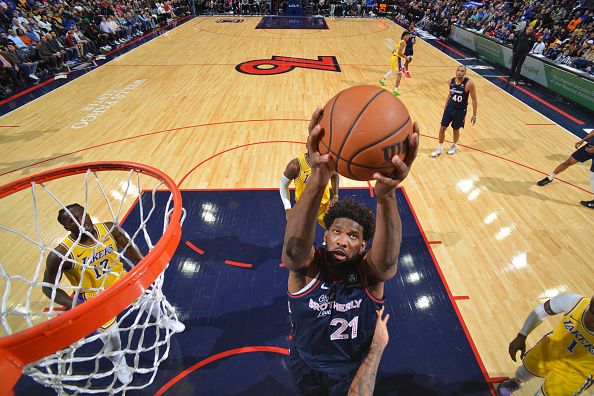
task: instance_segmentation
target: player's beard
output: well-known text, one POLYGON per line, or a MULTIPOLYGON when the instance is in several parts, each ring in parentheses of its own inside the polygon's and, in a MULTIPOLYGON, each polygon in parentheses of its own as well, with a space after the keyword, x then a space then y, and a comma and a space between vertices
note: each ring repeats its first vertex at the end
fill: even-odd
POLYGON ((325 252, 326 256, 326 264, 331 273, 337 275, 344 275, 349 272, 356 264, 360 259, 361 255, 357 252, 353 257, 346 259, 342 261, 336 261, 334 260, 330 251, 326 250, 325 252))

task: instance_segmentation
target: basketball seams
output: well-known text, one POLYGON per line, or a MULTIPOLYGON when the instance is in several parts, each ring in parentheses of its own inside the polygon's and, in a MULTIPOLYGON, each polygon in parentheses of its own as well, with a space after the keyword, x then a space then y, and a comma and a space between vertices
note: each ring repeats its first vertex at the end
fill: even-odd
MULTIPOLYGON (((361 110, 353 122, 351 126, 348 131, 343 138, 341 146, 337 154, 337 161, 336 159, 337 166, 338 170, 338 162, 342 152, 348 140, 349 136, 355 127, 358 121, 366 110, 370 105, 377 97, 383 93, 387 93, 387 91, 381 88, 377 88, 380 90, 370 98, 365 105, 361 110)), ((354 175, 351 173, 352 177, 354 175)))
POLYGON ((353 154, 349 160, 345 160, 347 163, 347 167, 350 174, 354 176, 353 172, 351 170, 351 165, 353 165, 364 168, 375 168, 373 167, 363 166, 358 164, 354 162, 356 156, 368 149, 388 139, 399 132, 401 130, 411 121, 410 114, 409 116, 402 125, 382 138, 363 147, 353 154))

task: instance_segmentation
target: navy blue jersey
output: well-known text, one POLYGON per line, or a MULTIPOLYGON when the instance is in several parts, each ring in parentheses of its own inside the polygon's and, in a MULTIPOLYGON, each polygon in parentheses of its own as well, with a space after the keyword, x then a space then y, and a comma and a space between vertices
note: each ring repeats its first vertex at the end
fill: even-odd
POLYGON ((413 30, 409 31, 410 37, 406 42, 405 53, 406 56, 411 56, 414 54, 413 45, 415 44, 417 33, 413 30))
POLYGON ((292 325, 293 346, 306 364, 316 370, 338 374, 354 373, 367 353, 375 330, 376 312, 383 304, 383 300, 379 300, 370 295, 360 270, 361 260, 356 264, 344 264, 351 265, 343 279, 333 279, 325 268, 326 258, 325 248, 316 249, 315 258, 320 264, 320 271, 314 281, 298 293, 294 294, 289 293, 289 313, 292 325))
POLYGON ((466 109, 468 104, 468 99, 469 93, 464 90, 469 79, 465 76, 461 84, 456 84, 456 80, 454 77, 450 82, 450 97, 447 106, 450 107, 462 109, 466 109))

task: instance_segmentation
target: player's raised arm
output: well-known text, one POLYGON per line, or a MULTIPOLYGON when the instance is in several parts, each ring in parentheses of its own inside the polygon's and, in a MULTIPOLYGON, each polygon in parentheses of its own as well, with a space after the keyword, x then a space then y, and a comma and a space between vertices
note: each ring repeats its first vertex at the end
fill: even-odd
POLYGON ((339 174, 336 172, 334 172, 331 177, 330 179, 332 195, 331 204, 333 204, 338 201, 339 181, 339 174))
MULTIPOLYGON (((61 278, 62 274, 61 270, 66 270, 71 268, 71 264, 65 261, 60 270, 62 259, 59 255, 53 252, 50 252, 46 260, 46 266, 44 271, 43 282, 47 284, 57 285, 61 278)), ((72 309, 73 299, 63 290, 57 286, 55 295, 54 302, 65 307, 67 309, 72 309)), ((54 288, 50 286, 44 285, 42 287, 42 291, 51 301, 52 297, 52 292, 54 288)), ((67 252, 60 245, 56 249, 57 252, 64 256, 67 252)))
POLYGON ((311 175, 299 200, 290 212, 287 221, 282 256, 283 263, 290 271, 298 271, 306 269, 312 261, 314 256, 314 249, 315 227, 319 208, 324 191, 329 181, 331 172, 327 164, 329 159, 328 155, 319 155, 318 144, 323 135, 323 131, 318 122, 322 113, 322 109, 318 108, 314 111, 309 127, 309 134, 307 143, 311 168, 311 175))
POLYGON ((363 267, 371 281, 383 282, 393 277, 396 273, 402 233, 401 220, 396 206, 395 189, 407 176, 416 157, 419 143, 419 129, 417 123, 413 123, 413 132, 409 150, 403 162, 397 155, 391 159, 395 169, 391 175, 386 175, 378 173, 374 173, 377 206, 376 213, 376 228, 372 247, 365 257, 367 265, 363 267))

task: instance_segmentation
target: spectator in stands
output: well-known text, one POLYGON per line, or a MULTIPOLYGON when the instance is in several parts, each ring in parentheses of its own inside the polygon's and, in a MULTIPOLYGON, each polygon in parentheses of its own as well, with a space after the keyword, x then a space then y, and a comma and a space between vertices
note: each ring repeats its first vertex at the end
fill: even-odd
POLYGON ((540 37, 536 43, 533 46, 530 52, 530 53, 540 55, 542 55, 546 47, 546 46, 542 37, 540 37))
POLYGON ((18 77, 18 73, 19 69, 17 64, 9 57, 5 53, 6 49, 3 45, 0 49, 0 69, 2 73, 6 73, 11 81, 16 85, 22 84, 18 77))
POLYGON ((48 40, 50 45, 54 51, 59 51, 65 53, 66 65, 70 65, 75 63, 75 59, 77 58, 77 52, 75 48, 66 48, 66 47, 63 41, 57 34, 54 30, 47 35, 52 37, 48 40))
POLYGON ((565 66, 570 66, 572 63, 572 59, 570 55, 570 51, 571 50, 567 49, 560 55, 559 55, 555 61, 560 64, 567 65, 565 66))
POLYGON ((36 43, 30 38, 26 35, 23 29, 19 28, 16 31, 17 36, 21 39, 21 40, 27 47, 34 46, 36 43))
POLYGON ((555 60, 561 53, 560 43, 554 43, 553 45, 546 49, 544 53, 543 53, 546 58, 553 60, 555 60))
POLYGON ((48 20, 47 16, 45 15, 43 15, 38 23, 38 25, 45 33, 49 33, 52 29, 52 27, 48 20))
POLYGON ((3 54, 6 57, 12 59, 17 66, 20 71, 27 77, 34 81, 38 81, 39 79, 36 75, 37 68, 39 63, 30 61, 28 56, 21 50, 17 49, 14 44, 9 43, 7 49, 3 54))
POLYGON ((39 33, 35 31, 33 26, 32 25, 28 25, 25 34, 33 43, 35 45, 40 42, 40 38, 39 33))
POLYGON ((69 30, 66 35, 65 39, 64 40, 64 44, 67 49, 72 49, 76 51, 76 54, 80 60, 85 58, 84 48, 84 45, 78 41, 78 40, 74 35, 72 30, 69 30))
MULTIPOLYGON (((46 40, 52 54, 56 56, 59 60, 59 64, 61 67, 65 67, 65 61, 67 61, 66 56, 66 52, 58 41, 54 39, 50 32, 44 36, 46 40)), ((43 44, 43 37, 42 42, 43 44)))
POLYGON ((74 37, 78 42, 83 45, 83 49, 86 54, 88 58, 92 58, 97 52, 97 48, 95 42, 86 36, 79 30, 77 25, 74 25, 71 30, 74 37))

